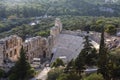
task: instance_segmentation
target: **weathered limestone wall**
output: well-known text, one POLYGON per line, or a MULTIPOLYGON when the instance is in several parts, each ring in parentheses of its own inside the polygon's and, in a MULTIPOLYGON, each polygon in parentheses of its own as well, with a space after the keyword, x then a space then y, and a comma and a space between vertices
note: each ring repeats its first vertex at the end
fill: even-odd
POLYGON ((6 37, 6 38, 0 40, 0 55, 1 59, 2 59, 0 63, 6 62, 13 61, 13 62, 18 60, 19 54, 21 47, 22 43, 22 39, 16 35, 11 35, 10 37, 6 37))
POLYGON ((58 18, 56 18, 55 22, 55 26, 50 29, 50 36, 52 40, 52 44, 53 42, 52 46, 53 45, 57 43, 55 41, 57 40, 55 40, 57 37, 62 31, 62 24, 60 19, 58 18))
POLYGON ((33 58, 43 57, 45 58, 50 56, 50 50, 49 46, 50 48, 48 41, 51 41, 49 40, 46 38, 45 38, 38 36, 28 39, 24 42, 21 41, 23 40, 19 37, 15 35, 13 35, 4 39, 1 39, 0 42, 0 64, 1 68, 4 64, 4 63, 8 63, 17 61, 20 54, 21 47, 23 46, 26 51, 27 55, 26 53, 29 62, 30 62, 34 59, 33 58))
POLYGON ((51 28, 50 33, 50 35, 55 37, 60 34, 60 33, 62 30, 62 24, 59 18, 56 18, 55 22, 55 26, 51 28))
POLYGON ((3 56, 4 48, 4 44, 1 40, 0 42, 0 68, 2 66, 4 57, 3 56))
POLYGON ((49 38, 45 38, 40 36, 33 37, 25 40, 27 41, 23 42, 22 43, 22 39, 18 36, 16 35, 12 35, 3 39, 0 40, 0 66, 3 66, 3 64, 9 62, 7 63, 12 62, 13 62, 17 61, 20 54, 21 46, 22 48, 22 45, 25 50, 27 54, 26 55, 28 59, 29 63, 30 62, 34 59, 32 58, 42 58, 40 57, 45 58, 50 57, 52 53, 52 49, 55 43, 56 43, 55 41, 57 40, 55 40, 57 36, 61 33, 62 29, 62 24, 59 18, 56 18, 55 22, 55 26, 50 29, 50 36, 47 37, 49 38))
POLYGON ((34 37, 26 40, 23 44, 23 46, 27 53, 27 57, 30 63, 32 61, 33 59, 34 58, 39 58, 43 57, 44 58, 49 57, 49 51, 48 40, 45 38, 38 36, 36 37, 34 37))
POLYGON ((56 18, 55 22, 55 26, 50 29, 50 36, 48 36, 48 38, 41 37, 39 36, 31 38, 26 40, 23 44, 24 49, 27 51, 27 56, 29 61, 31 62, 33 59, 34 58, 41 58, 50 57, 52 53, 52 49, 54 45, 56 42, 55 41, 57 40, 55 40, 57 36, 61 33, 62 29, 62 24, 59 18, 56 18))

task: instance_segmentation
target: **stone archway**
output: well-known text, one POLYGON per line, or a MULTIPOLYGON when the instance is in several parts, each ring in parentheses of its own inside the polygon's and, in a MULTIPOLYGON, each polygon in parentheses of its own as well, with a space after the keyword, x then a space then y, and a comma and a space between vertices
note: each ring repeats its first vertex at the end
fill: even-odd
POLYGON ((46 58, 46 51, 43 51, 43 58, 46 58))
POLYGON ((10 51, 10 57, 12 57, 12 51, 10 51))
POLYGON ((54 53, 52 53, 51 56, 51 61, 54 55, 54 53))
POLYGON ((9 56, 7 52, 6 54, 6 58, 10 57, 9 56))
POLYGON ((14 53, 14 57, 17 53, 17 50, 15 48, 14 53))

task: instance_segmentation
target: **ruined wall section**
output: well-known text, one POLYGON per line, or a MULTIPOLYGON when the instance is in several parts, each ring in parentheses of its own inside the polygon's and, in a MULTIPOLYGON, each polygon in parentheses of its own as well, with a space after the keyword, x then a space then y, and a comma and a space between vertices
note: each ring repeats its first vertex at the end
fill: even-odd
POLYGON ((23 44, 23 46, 27 53, 27 56, 30 63, 33 59, 34 58, 43 58, 48 57, 49 59, 52 53, 52 49, 54 45, 56 42, 55 41, 57 40, 55 40, 60 33, 61 33, 62 29, 62 24, 59 18, 56 18, 55 23, 54 25, 56 25, 50 29, 50 36, 47 37, 49 38, 45 38, 40 36, 30 38, 26 40, 23 44))
POLYGON ((87 32, 79 30, 73 31, 69 30, 66 30, 62 31, 62 34, 67 34, 76 36, 80 36, 82 37, 87 34, 85 33, 87 32))
POLYGON ((62 24, 60 19, 58 18, 56 18, 55 23, 54 25, 56 25, 50 29, 50 33, 49 40, 51 40, 51 43, 50 41, 52 48, 54 45, 55 43, 56 45, 56 40, 59 35, 62 31, 62 24))
POLYGON ((12 61, 13 62, 18 60, 19 54, 21 47, 22 43, 22 39, 16 35, 12 35, 10 36, 0 40, 0 55, 2 56, 0 56, 2 60, 1 61, 0 63, 2 63, 2 61, 7 62, 12 61))
POLYGON ((55 22, 55 26, 50 29, 50 36, 47 37, 49 38, 45 38, 40 36, 33 37, 25 40, 27 41, 23 42, 22 43, 22 39, 18 36, 16 35, 12 35, 3 39, 0 40, 0 65, 1 67, 4 63, 9 62, 13 62, 17 61, 20 54, 21 47, 23 46, 23 47, 27 53, 27 55, 26 53, 29 62, 30 62, 34 59, 32 58, 39 58, 43 57, 45 58, 50 57, 52 53, 52 49, 55 43, 56 39, 61 32, 62 30, 62 24, 59 18, 56 18, 55 22))
POLYGON ((0 67, 2 67, 2 65, 4 62, 3 63, 4 57, 3 55, 4 51, 4 42, 2 41, 0 41, 0 67))
POLYGON ((28 61, 30 62, 34 59, 32 58, 44 58, 49 57, 49 51, 48 40, 46 38, 38 36, 32 38, 30 38, 26 40, 23 44, 23 46, 27 54, 28 61))

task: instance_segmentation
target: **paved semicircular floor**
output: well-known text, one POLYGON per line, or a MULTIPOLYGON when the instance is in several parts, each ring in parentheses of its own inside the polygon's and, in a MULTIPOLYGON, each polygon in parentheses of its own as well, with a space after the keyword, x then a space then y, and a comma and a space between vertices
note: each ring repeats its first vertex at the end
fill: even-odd
POLYGON ((83 41, 84 41, 82 37, 68 34, 61 34, 57 37, 56 41, 56 45, 55 43, 53 50, 54 55, 52 61, 52 62, 56 60, 57 58, 62 57, 60 58, 64 57, 63 61, 66 62, 70 61, 72 59, 77 57, 77 56, 80 52, 83 47, 83 41))

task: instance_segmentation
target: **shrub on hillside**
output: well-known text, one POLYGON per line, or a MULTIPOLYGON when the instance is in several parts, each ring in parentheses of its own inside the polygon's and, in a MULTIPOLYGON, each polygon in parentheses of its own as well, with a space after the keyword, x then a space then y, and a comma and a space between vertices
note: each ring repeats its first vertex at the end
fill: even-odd
POLYGON ((5 73, 5 71, 1 69, 0 70, 0 78, 4 77, 5 73))
POLYGON ((85 78, 84 80, 104 80, 103 76, 101 74, 97 74, 96 73, 92 74, 85 78))
POLYGON ((57 80, 80 80, 80 78, 77 74, 73 73, 70 73, 66 74, 64 73, 60 75, 57 80))
POLYGON ((48 75, 47 80, 55 80, 60 76, 58 75, 62 74, 63 70, 59 68, 54 68, 56 69, 52 69, 49 73, 48 71, 48 75))

